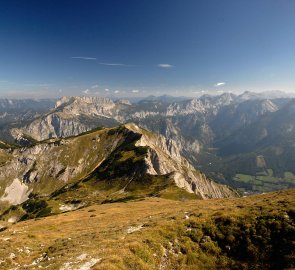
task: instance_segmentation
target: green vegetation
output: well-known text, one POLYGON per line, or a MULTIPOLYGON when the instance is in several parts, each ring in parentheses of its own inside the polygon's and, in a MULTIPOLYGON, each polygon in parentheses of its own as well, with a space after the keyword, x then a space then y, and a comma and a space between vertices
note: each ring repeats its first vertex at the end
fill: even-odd
POLYGON ((7 154, 7 153, 3 151, 3 153, 0 149, 0 166, 6 163, 10 158, 9 154, 7 154))
MULTIPOLYGON (((108 180, 118 177, 123 177, 128 175, 129 177, 131 170, 133 174, 140 174, 144 173, 143 166, 144 168, 144 159, 147 152, 147 147, 141 147, 135 146, 136 141, 140 138, 141 134, 132 133, 127 135, 123 142, 121 144, 101 165, 97 173, 95 173, 95 177, 99 179, 108 180)), ((109 130, 107 135, 113 135, 117 132, 124 132, 127 130, 123 125, 118 128, 109 130)))
POLYGON ((35 199, 31 199, 26 202, 22 204, 22 208, 26 211, 26 214, 22 216, 21 220, 25 220, 34 218, 43 217, 47 216, 51 214, 51 208, 50 208, 45 200, 35 199))
POLYGON ((170 186, 164 189, 159 192, 158 197, 160 197, 166 199, 182 201, 193 200, 201 199, 200 197, 196 196, 197 195, 193 193, 189 193, 183 189, 181 189, 174 185, 170 185, 170 186))
POLYGON ((199 156, 198 163, 194 165, 204 171, 207 176, 220 182, 228 184, 243 191, 262 192, 266 192, 295 187, 295 178, 294 163, 295 153, 292 139, 289 143, 282 140, 281 145, 264 148, 265 147, 259 148, 256 146, 253 151, 240 153, 227 156, 219 156, 220 153, 207 148, 202 149, 199 156), (197 166, 202 163, 202 167, 197 166))
POLYGON ((2 141, 0 141, 0 149, 8 149, 9 147, 9 145, 2 141))
POLYGON ((293 173, 289 172, 285 172, 284 175, 284 179, 289 180, 291 180, 295 185, 295 175, 293 173))
POLYGON ((75 136, 70 136, 65 139, 67 139, 79 137, 90 134, 94 133, 98 131, 100 131, 104 129, 103 127, 98 127, 94 128, 88 131, 84 132, 83 132, 75 136))
POLYGON ((112 203, 119 203, 131 201, 140 200, 144 198, 140 196, 134 196, 130 195, 132 196, 123 197, 114 199, 108 199, 101 202, 101 204, 112 203))
POLYGON ((20 217, 16 220, 18 221, 22 221, 26 220, 31 219, 48 216, 52 214, 51 211, 51 207, 49 207, 47 202, 38 198, 34 195, 30 197, 30 199, 23 203, 22 204, 8 207, 0 216, 0 220, 4 221, 8 219, 9 217, 13 216, 20 217))
POLYGON ((193 218, 181 229, 188 232, 181 237, 179 241, 180 250, 183 250, 186 256, 186 261, 193 261, 194 266, 198 265, 203 269, 209 267, 225 269, 280 269, 290 267, 294 259, 294 255, 292 251, 295 249, 295 243, 290 242, 294 237, 295 229, 293 220, 277 214, 262 213, 258 216, 252 214, 241 217, 233 217, 221 214, 215 217, 203 224, 199 223, 197 218, 193 218), (205 260, 198 260, 198 258, 205 258, 205 260), (187 237, 191 238, 188 241, 187 237))
POLYGON ((251 175, 241 174, 236 174, 233 180, 236 185, 241 188, 246 188, 249 190, 261 192, 271 191, 281 189, 286 189, 286 188, 295 186, 295 176, 294 174, 290 172, 286 172, 284 173, 284 177, 277 177, 273 175, 273 170, 271 169, 267 169, 266 171, 258 172, 255 176, 251 175))
POLYGON ((19 147, 17 144, 8 143, 0 140, 0 149, 11 149, 19 147))

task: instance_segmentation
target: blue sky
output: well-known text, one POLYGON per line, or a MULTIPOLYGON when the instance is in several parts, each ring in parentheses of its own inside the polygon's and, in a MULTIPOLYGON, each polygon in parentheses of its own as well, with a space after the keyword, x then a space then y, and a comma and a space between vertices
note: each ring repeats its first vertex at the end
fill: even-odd
POLYGON ((155 94, 166 94, 194 96, 201 92, 231 91, 236 92, 247 90, 257 91, 272 90, 295 91, 295 1, 291 0, 202 0, 111 0, 25 1, 3 0, 0 6, 0 96, 33 97, 92 94, 100 95, 131 96, 155 94))

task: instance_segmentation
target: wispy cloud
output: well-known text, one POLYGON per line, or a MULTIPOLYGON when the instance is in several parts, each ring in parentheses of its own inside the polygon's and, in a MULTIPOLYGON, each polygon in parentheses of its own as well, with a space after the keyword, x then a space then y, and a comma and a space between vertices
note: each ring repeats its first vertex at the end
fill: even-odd
POLYGON ((70 58, 75 59, 90 60, 96 60, 98 59, 94 57, 90 57, 78 56, 74 56, 76 57, 72 57, 70 58))
POLYGON ((89 89, 84 89, 86 90, 82 91, 84 94, 89 94, 89 89))
POLYGON ((119 90, 115 90, 114 93, 116 94, 120 92, 119 90))
POLYGON ((108 66, 124 66, 129 67, 133 65, 129 65, 121 63, 109 63, 101 62, 98 64, 108 66))
POLYGON ((223 86, 227 83, 223 82, 219 82, 217 83, 213 86, 218 87, 223 86))
POLYGON ((158 64, 157 66, 161 68, 166 68, 167 69, 175 67, 174 66, 170 64, 158 64))
POLYGON ((107 91, 105 92, 107 92, 111 91, 107 88, 103 90, 107 91))
POLYGON ((99 85, 95 84, 96 85, 91 86, 92 89, 99 88, 99 85))
POLYGON ((139 93, 141 91, 135 89, 135 90, 130 91, 133 93, 139 93))
MULTIPOLYGON (((97 63, 100 65, 111 66, 121 66, 128 67, 132 67, 135 65, 131 65, 122 63, 118 63, 102 62, 97 63)), ((96 61, 97 59, 96 57, 92 57, 80 56, 75 56, 70 58, 74 59, 89 60, 96 61)))

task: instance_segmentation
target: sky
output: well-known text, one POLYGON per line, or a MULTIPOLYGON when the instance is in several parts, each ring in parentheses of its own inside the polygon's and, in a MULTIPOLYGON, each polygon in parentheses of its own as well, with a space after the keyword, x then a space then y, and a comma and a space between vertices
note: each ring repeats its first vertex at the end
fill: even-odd
POLYGON ((131 96, 164 95, 192 96, 207 92, 211 93, 278 90, 295 92, 295 0, 128 0, 66 0, 19 1, 13 0, 1 0, 0 7, 0 97, 54 97, 66 95, 131 96))

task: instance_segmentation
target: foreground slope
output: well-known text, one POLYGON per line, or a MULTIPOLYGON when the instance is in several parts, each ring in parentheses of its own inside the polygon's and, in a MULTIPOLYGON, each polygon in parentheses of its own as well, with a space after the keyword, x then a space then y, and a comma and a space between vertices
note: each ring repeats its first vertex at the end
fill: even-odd
POLYGON ((82 269, 110 270, 115 269, 143 270, 150 269, 175 270, 196 269, 294 269, 295 263, 295 227, 294 223, 295 215, 295 189, 242 198, 226 199, 198 200, 181 202, 159 198, 148 198, 144 200, 122 203, 95 205, 72 212, 16 223, 0 233, 0 269, 82 269))
POLYGON ((127 124, 111 129, 106 128, 89 132, 76 137, 64 139, 54 139, 41 142, 33 146, 13 149, 0 149, 1 164, 0 173, 0 202, 3 209, 8 209, 2 214, 2 219, 14 221, 52 214, 75 209, 95 203, 103 203, 116 200, 129 199, 134 197, 154 196, 176 198, 220 198, 237 196, 236 192, 224 185, 219 184, 209 179, 203 174, 192 167, 187 160, 181 156, 179 150, 173 141, 140 128, 134 124, 127 124), (10 205, 20 205, 14 207, 6 208, 10 205))

